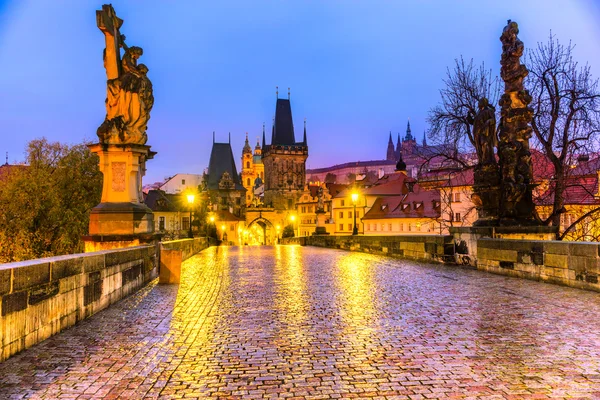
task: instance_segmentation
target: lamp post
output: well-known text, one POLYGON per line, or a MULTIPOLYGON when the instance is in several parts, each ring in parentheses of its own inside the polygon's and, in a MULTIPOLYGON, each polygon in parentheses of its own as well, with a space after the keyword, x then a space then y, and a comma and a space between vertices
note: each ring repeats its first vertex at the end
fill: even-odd
MULTIPOLYGON (((292 214, 290 217, 291 223, 292 221, 292 226, 294 230, 294 234, 296 235, 295 229, 295 225, 296 215, 292 214)), ((298 234, 297 236, 299 236, 298 234)))
POLYGON ((188 194, 187 197, 188 202, 190 206, 189 215, 189 231, 188 236, 189 238, 193 238, 192 227, 192 212, 193 204, 195 199, 195 195, 193 194, 188 194))
POLYGON ((280 225, 278 225, 276 226, 277 236, 277 243, 281 242, 280 241, 280 229, 281 229, 280 225))
POLYGON ((354 225, 352 233, 352 235, 356 235, 358 234, 358 230, 356 222, 356 204, 359 196, 358 193, 354 192, 351 196, 354 207, 354 214, 353 212, 354 218, 354 225))
MULTIPOLYGON (((208 227, 213 227, 214 227, 215 223, 215 219, 214 215, 210 215, 209 219, 210 223, 209 222, 208 227)), ((212 234, 212 229, 210 229, 210 233, 209 232, 209 230, 207 227, 207 232, 206 236, 209 237, 209 234, 211 234, 212 234)), ((215 236, 218 236, 216 232, 215 232, 215 236)), ((218 239, 218 237, 215 237, 215 239, 218 239)), ((214 230, 216 231, 216 229, 214 230)))
POLYGON ((223 224, 221 225, 222 233, 222 241, 226 241, 227 240, 227 236, 225 231, 226 227, 225 224, 223 224))

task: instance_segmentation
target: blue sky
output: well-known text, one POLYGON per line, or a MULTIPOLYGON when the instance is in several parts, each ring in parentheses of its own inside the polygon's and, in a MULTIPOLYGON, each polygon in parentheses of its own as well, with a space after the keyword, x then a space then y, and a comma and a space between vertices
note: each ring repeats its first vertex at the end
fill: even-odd
MULTIPOLYGON (((499 36, 509 17, 520 24, 521 38, 529 49, 547 38, 551 30, 563 43, 576 42, 575 58, 581 63, 590 63, 595 77, 600 76, 600 0, 511 0, 495 1, 405 0, 343 0, 169 1, 113 0, 113 6, 125 22, 121 30, 127 37, 127 43, 145 48, 141 61, 151 69, 148 74, 154 85, 155 104, 149 124, 148 143, 159 154, 149 164, 145 184, 179 172, 201 173, 208 163, 214 130, 218 141, 226 141, 230 131, 235 157, 240 158, 246 131, 254 145, 265 121, 269 133, 275 105, 275 86, 279 86, 280 97, 285 97, 290 86, 297 139, 301 140, 303 117, 307 118, 310 169, 344 162, 385 158, 388 131, 404 133, 409 117, 414 135, 422 140, 428 110, 437 103, 446 69, 460 55, 498 71, 501 48, 499 36)), ((38 137, 70 143, 96 139, 95 131, 104 118, 105 76, 102 64, 103 36, 95 25, 95 11, 103 3, 77 0, 0 0, 0 156, 8 150, 10 162, 23 160, 26 142, 38 137)))

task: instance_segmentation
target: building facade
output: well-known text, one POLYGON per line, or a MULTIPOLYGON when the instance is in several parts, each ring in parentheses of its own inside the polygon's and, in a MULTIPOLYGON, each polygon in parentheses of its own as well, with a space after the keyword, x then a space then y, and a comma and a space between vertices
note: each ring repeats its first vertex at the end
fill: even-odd
MULTIPOLYGON (((263 184, 264 180, 264 165, 262 159, 262 149, 258 140, 253 153, 248 140, 248 135, 246 132, 246 138, 242 153, 241 170, 242 184, 246 190, 246 207, 258 205, 262 200, 258 190, 263 184)), ((263 136, 264 134, 264 125, 263 127, 263 136)))

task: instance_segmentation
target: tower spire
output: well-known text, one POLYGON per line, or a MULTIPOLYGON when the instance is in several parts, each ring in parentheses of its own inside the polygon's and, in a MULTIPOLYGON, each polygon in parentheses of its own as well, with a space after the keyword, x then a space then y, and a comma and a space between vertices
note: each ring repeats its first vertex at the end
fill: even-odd
POLYGON ((228 136, 228 142, 230 145, 231 141, 231 135, 229 131, 228 136))
POLYGON ((423 147, 427 147, 426 132, 427 131, 424 131, 423 140, 423 147))
POLYGON ((396 157, 393 143, 392 139, 391 130, 389 133, 388 145, 387 147, 386 160, 391 161, 395 161, 396 157))
POLYGON ((288 87, 288 100, 290 100, 290 87, 288 87))
POLYGON ((276 97, 278 100, 278 86, 276 86, 276 97))
POLYGON ((307 142, 306 125, 306 118, 304 118, 304 128, 303 145, 306 146, 307 146, 307 142))
POLYGON ((266 145, 265 127, 265 123, 263 121, 263 125, 262 140, 262 147, 264 148, 266 145))
POLYGON ((213 131, 213 145, 215 142, 215 131, 213 131))
POLYGON ((413 141, 415 140, 412 135, 411 133, 410 120, 408 120, 407 124, 406 135, 404 141, 413 141))

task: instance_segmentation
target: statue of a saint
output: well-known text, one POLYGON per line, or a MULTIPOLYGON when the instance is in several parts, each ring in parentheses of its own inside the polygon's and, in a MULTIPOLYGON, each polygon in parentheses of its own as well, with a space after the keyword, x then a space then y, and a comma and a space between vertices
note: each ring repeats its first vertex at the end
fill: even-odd
POLYGON ((476 149, 479 165, 496 164, 496 159, 494 154, 494 150, 497 145, 495 108, 489 104, 488 98, 482 98, 478 104, 479 111, 473 119, 473 129, 476 149))
POLYGON ((152 85, 147 76, 148 68, 143 64, 137 64, 137 60, 142 56, 143 50, 139 47, 134 46, 128 47, 125 43, 125 36, 118 32, 124 20, 119 19, 111 5, 103 5, 101 10, 97 11, 97 24, 100 30, 105 34, 106 46, 104 53, 104 65, 107 75, 107 89, 106 108, 107 112, 105 120, 98 129, 97 133, 101 143, 116 144, 145 144, 147 140, 147 124, 154 101, 152 85), (121 48, 125 51, 121 60, 121 48))
POLYGON ((317 192, 317 198, 318 200, 316 212, 324 212, 324 191, 322 186, 320 186, 317 192))

